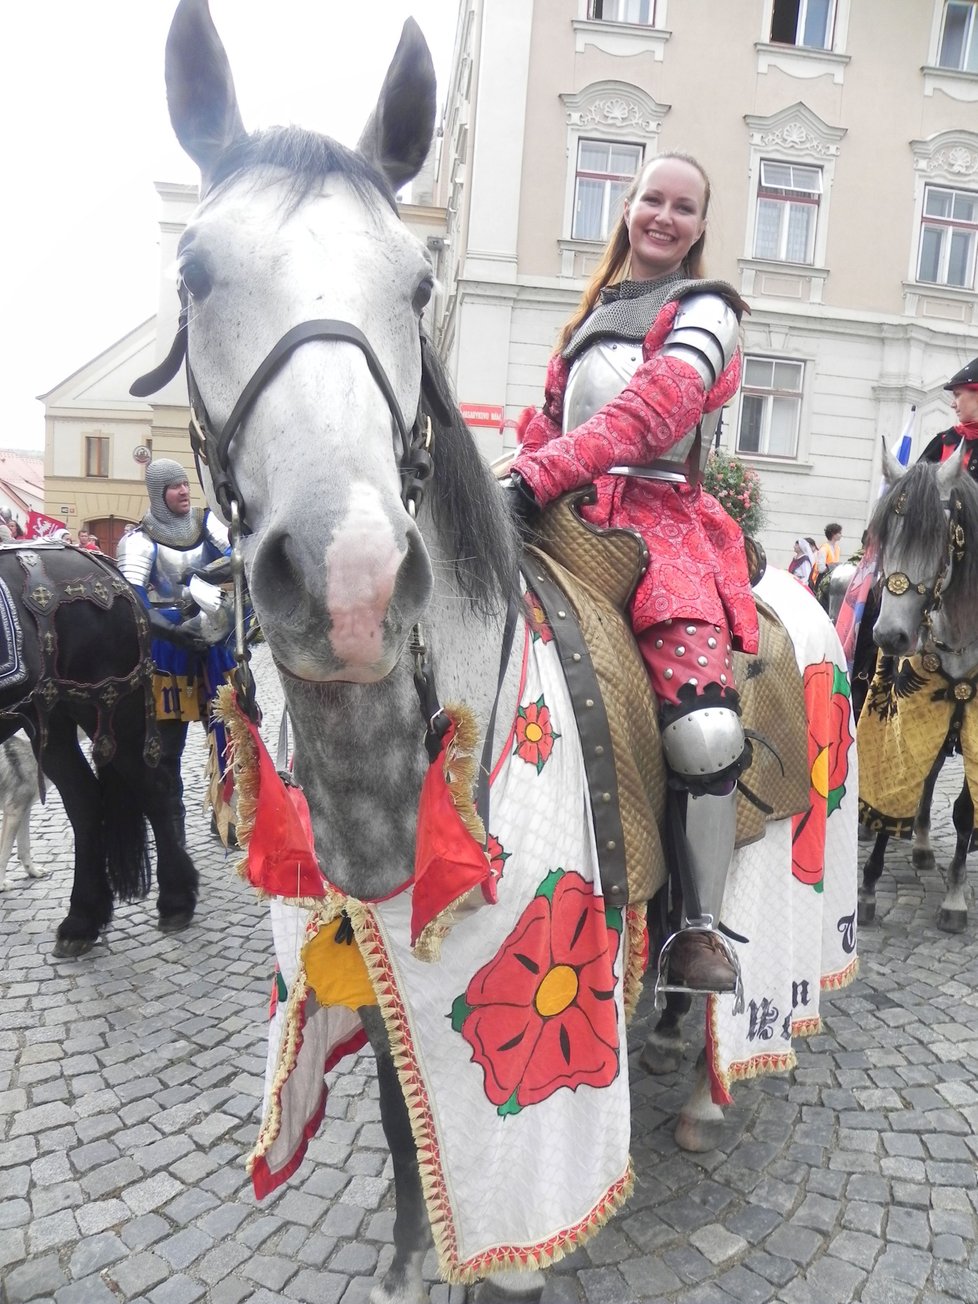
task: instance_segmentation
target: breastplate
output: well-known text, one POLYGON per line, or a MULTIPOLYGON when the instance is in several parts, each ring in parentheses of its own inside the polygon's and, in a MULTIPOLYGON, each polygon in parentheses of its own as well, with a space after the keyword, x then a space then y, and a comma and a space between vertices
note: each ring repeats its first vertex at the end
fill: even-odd
MULTIPOLYGON (((572 365, 565 392, 563 412, 563 433, 574 430, 621 393, 643 361, 641 343, 614 340, 599 340, 579 355, 572 365)), ((698 425, 682 435, 666 453, 642 466, 617 466, 611 468, 610 474, 626 475, 677 482, 698 481, 711 450, 720 415, 720 409, 703 416, 698 425)))
POLYGON ((153 586, 161 596, 166 597, 172 594, 174 585, 186 584, 188 574, 192 568, 205 566, 208 562, 214 559, 215 551, 204 537, 199 543, 187 550, 178 549, 157 543, 156 562, 153 577, 153 586))

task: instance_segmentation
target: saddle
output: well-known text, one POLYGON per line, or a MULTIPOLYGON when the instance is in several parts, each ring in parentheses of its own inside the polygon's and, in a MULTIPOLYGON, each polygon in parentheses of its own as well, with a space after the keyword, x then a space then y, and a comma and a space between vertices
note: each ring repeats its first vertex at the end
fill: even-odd
MULTIPOLYGON (((604 895, 615 906, 648 900, 667 882, 668 870, 663 844, 667 785, 658 727, 658 707, 627 616, 629 602, 649 560, 646 547, 638 533, 624 529, 603 530, 584 521, 578 509, 592 491, 588 489, 566 495, 542 513, 534 542, 525 549, 524 574, 552 629, 575 710, 587 775, 604 895)), ((808 808, 809 776, 803 685, 789 634, 773 610, 757 599, 760 635, 758 654, 734 653, 734 672, 740 693, 744 727, 756 738, 751 765, 741 777, 737 816, 737 847, 763 838, 765 821, 785 818, 808 808)))

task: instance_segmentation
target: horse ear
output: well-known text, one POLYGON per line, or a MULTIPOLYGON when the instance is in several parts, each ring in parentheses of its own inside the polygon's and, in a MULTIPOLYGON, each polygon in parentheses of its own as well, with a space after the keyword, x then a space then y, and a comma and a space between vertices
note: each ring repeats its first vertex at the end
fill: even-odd
POLYGON ((908 468, 902 465, 888 449, 885 438, 882 439, 882 475, 887 484, 892 486, 906 474, 908 468))
POLYGON ((227 56, 211 17, 207 0, 180 0, 172 21, 166 45, 165 69, 168 105, 172 125, 183 150, 200 166, 203 182, 202 190, 206 190, 215 160, 230 143, 246 134, 238 109, 234 84, 227 56))
POLYGON ((433 137, 436 107, 436 85, 433 65, 426 41, 416 21, 409 17, 404 24, 398 46, 383 83, 377 104, 364 129, 358 144, 359 151, 384 174, 395 191, 417 174, 426 158, 433 137))
POLYGON ((937 477, 937 484, 943 494, 950 490, 953 483, 963 472, 966 447, 966 442, 962 437, 953 453, 939 467, 937 477))

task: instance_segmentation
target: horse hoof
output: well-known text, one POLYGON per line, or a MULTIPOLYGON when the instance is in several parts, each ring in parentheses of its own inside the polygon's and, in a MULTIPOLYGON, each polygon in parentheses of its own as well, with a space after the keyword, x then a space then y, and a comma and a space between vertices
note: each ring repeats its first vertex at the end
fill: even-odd
POLYGON ((188 928, 193 918, 194 910, 187 910, 165 916, 160 916, 158 923, 159 931, 166 934, 181 932, 188 928))
POLYGON ((933 851, 929 849, 914 849, 912 852, 912 864, 916 869, 925 870, 932 870, 935 865, 935 857, 933 851))
POLYGON ((658 1076, 678 1072, 683 1064, 683 1048, 681 1040, 677 1037, 665 1037, 654 1032, 648 1036, 640 1056, 640 1063, 650 1074, 658 1076))
POLYGON ((875 920, 876 910, 876 904, 875 900, 859 900, 857 907, 857 921, 859 925, 865 925, 871 923, 875 920))
POLYGON ((65 938, 57 937, 53 950, 53 957, 58 958, 76 958, 88 953, 94 948, 97 939, 75 938, 65 938))
POLYGON ((693 1153, 704 1153, 717 1148, 721 1141, 723 1132, 723 1117, 715 1119, 692 1117, 681 1112, 678 1118, 674 1134, 675 1140, 680 1149, 693 1153))
POLYGON ((965 931, 967 926, 967 910, 946 909, 942 907, 939 911, 937 925, 940 930, 950 933, 961 933, 965 931))

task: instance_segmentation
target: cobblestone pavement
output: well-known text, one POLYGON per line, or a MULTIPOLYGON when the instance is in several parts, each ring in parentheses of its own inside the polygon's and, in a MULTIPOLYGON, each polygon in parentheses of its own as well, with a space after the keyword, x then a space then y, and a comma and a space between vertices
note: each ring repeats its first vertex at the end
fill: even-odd
MULTIPOLYGON (((157 932, 152 902, 121 907, 103 945, 79 961, 56 961, 50 947, 69 895, 71 839, 56 793, 32 822, 36 856, 52 873, 36 883, 13 868, 14 888, 0 898, 0 1301, 87 1304, 150 1301, 154 1304, 265 1304, 277 1300, 362 1304, 393 1251, 390 1176, 369 1059, 363 1057, 333 1085, 325 1127, 293 1182, 258 1206, 242 1165, 256 1135, 270 982, 269 937, 263 910, 232 871, 201 813, 190 812, 187 834, 202 875, 202 900, 192 929, 172 937, 157 932)), ((619 1218, 550 1275, 545 1304, 618 1304, 623 1301, 933 1304, 978 1300, 978 1085, 978 917, 963 936, 944 936, 934 926, 942 890, 939 872, 917 875, 904 848, 896 848, 881 885, 877 924, 860 933, 861 977, 824 1003, 824 1031, 801 1048, 795 1074, 739 1085, 720 1148, 705 1155, 685 1155, 676 1148, 671 1129, 696 1053, 690 1047, 686 1073, 652 1079, 636 1063, 649 1013, 640 1014, 632 1038, 636 1195, 619 1218)), ((950 853, 950 807, 959 772, 951 769, 941 782, 934 818, 939 861, 950 853)), ((268 724, 278 725, 265 648, 258 653, 268 724)), ((430 1255, 433 1304, 456 1304, 465 1294, 436 1284, 430 1255)), ((190 790, 203 765, 199 732, 185 767, 190 790)))

